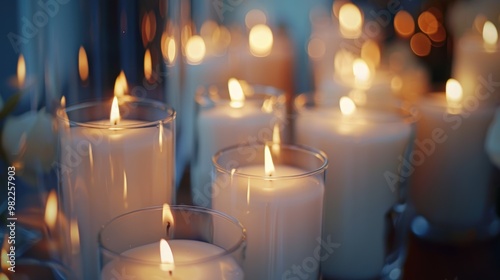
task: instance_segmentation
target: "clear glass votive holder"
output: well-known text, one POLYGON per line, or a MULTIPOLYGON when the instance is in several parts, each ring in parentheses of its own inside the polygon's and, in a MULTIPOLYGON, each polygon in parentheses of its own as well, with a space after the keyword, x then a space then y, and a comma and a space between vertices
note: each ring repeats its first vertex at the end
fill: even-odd
POLYGON ((212 170, 211 159, 216 152, 227 147, 243 143, 255 143, 269 141, 276 141, 287 142, 288 125, 285 107, 285 97, 282 91, 273 87, 257 85, 250 85, 242 81, 233 80, 237 82, 244 95, 244 101, 240 103, 231 100, 228 83, 221 85, 211 85, 199 87, 196 97, 197 106, 194 129, 194 150, 191 173, 193 204, 205 207, 210 207, 212 201, 211 184, 211 174, 212 170))
POLYGON ((119 279, 126 277, 137 280, 166 279, 180 279, 193 280, 216 279, 239 280, 245 279, 241 267, 245 258, 246 240, 246 233, 245 229, 238 220, 223 213, 208 209, 194 206, 171 206, 165 205, 161 207, 155 207, 138 210, 116 217, 104 226, 99 234, 99 249, 101 265, 100 279, 106 280, 119 279), (166 241, 168 249, 160 249, 160 244, 166 241), (165 259, 164 255, 172 254, 173 259, 165 259))
POLYGON ((326 175, 323 229, 323 240, 329 240, 340 245, 332 254, 322 259, 321 268, 323 279, 398 279, 402 274, 410 218, 407 206, 407 191, 411 173, 405 169, 405 160, 411 154, 415 132, 415 125, 418 115, 414 107, 400 103, 390 102, 360 105, 347 100, 341 104, 324 106, 316 105, 303 94, 296 99, 298 113, 295 122, 295 138, 298 143, 314 146, 325 151, 330 161, 330 168, 326 175))
POLYGON ((130 211, 175 201, 174 173, 175 143, 175 111, 164 103, 151 100, 127 96, 119 99, 117 107, 121 118, 110 122, 111 100, 82 103, 59 111, 60 139, 60 157, 58 162, 60 181, 60 194, 61 209, 67 219, 66 242, 67 248, 72 248, 72 268, 81 271, 84 279, 97 279, 98 265, 98 250, 97 237, 99 229, 112 218, 130 211))
POLYGON ((248 245, 244 267, 246 279, 285 279, 294 275, 296 266, 302 267, 309 279, 316 279, 319 275, 320 257, 319 252, 325 243, 321 238, 321 233, 325 172, 329 161, 323 152, 309 147, 268 143, 266 146, 261 144, 233 146, 219 151, 213 158, 215 172, 212 187, 212 203, 214 209, 227 213, 235 217, 245 225, 248 235, 248 245), (274 170, 269 173, 265 169, 270 163, 269 155, 274 165, 274 170), (264 155, 269 150, 267 160, 264 155))

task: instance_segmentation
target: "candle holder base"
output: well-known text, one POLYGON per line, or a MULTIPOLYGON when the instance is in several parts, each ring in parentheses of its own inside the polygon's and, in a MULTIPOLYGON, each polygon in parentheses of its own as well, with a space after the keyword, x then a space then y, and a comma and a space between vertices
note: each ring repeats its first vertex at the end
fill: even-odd
POLYGON ((411 228, 412 233, 418 238, 438 243, 464 243, 482 241, 496 237, 500 232, 500 220, 492 211, 484 222, 478 225, 467 227, 461 227, 439 226, 432 223, 423 216, 418 216, 412 221, 411 228))

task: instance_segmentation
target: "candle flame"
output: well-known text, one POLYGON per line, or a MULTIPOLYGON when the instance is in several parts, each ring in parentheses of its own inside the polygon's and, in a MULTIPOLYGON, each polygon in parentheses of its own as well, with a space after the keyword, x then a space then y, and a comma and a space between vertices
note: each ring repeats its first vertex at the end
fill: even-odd
POLYGON ((176 43, 174 38, 166 35, 166 33, 164 33, 162 37, 162 40, 161 49, 163 57, 170 65, 174 63, 176 55, 176 43))
POLYGON ((497 44, 498 38, 498 34, 497 30, 495 26, 492 22, 488 21, 486 21, 483 26, 483 30, 482 33, 483 39, 486 45, 493 46, 497 44))
POLYGON ((339 16, 340 30, 343 36, 349 38, 357 38, 361 35, 362 31, 363 20, 363 16, 359 8, 355 5, 351 3, 347 3, 342 5, 339 11, 339 16))
POLYGON ((264 151, 264 156, 265 174, 267 176, 272 176, 275 171, 275 169, 271 154, 269 147, 266 144, 264 151))
POLYGON ((233 78, 230 78, 228 82, 228 86, 230 98, 231 99, 230 106, 233 108, 241 108, 244 106, 245 96, 242 87, 240 83, 237 79, 233 78))
POLYGON ((174 259, 172 251, 168 243, 165 239, 161 239, 160 244, 160 249, 161 269, 164 271, 170 271, 173 269, 174 265, 174 259))
POLYGON ((249 35, 249 44, 250 50, 253 55, 257 57, 264 57, 268 56, 271 52, 273 45, 273 34, 271 30, 267 25, 263 24, 257 24, 251 28, 249 35))
POLYGON ((163 203, 162 217, 162 221, 164 226, 168 226, 170 227, 174 225, 174 218, 170 207, 169 204, 165 203, 164 205, 163 203))
POLYGON ((19 55, 17 66, 17 73, 18 85, 19 87, 23 87, 25 83, 26 73, 26 65, 24 57, 22 54, 19 55))
POLYGON ((353 114, 356 110, 356 106, 353 100, 350 98, 346 96, 342 96, 344 97, 341 97, 339 102, 340 108, 341 111, 344 116, 349 116, 353 114))
POLYGON ((446 84, 446 95, 447 103, 451 106, 455 106, 459 103, 461 102, 463 95, 463 90, 461 85, 457 80, 453 79, 449 79, 446 84))
POLYGON ((204 59, 206 52, 206 46, 204 41, 202 37, 198 35, 193 35, 195 36, 190 37, 187 42, 186 45, 186 55, 188 62, 189 63, 194 65, 198 64, 204 59))
POLYGON ((114 96, 119 97, 121 97, 125 95, 128 91, 128 86, 126 77, 124 71, 122 70, 115 80, 114 91, 114 96))
POLYGON ((279 156, 280 152, 280 148, 281 140, 279 124, 277 123, 276 123, 273 128, 273 132, 272 141, 273 143, 272 148, 273 152, 275 155, 279 156))
POLYGON ((78 60, 79 71, 80 79, 85 82, 88 78, 89 72, 88 60, 86 52, 83 46, 82 45, 79 49, 78 60))
POLYGON ((355 77, 355 80, 359 82, 367 82, 370 78, 371 72, 370 74, 370 69, 367 63, 362 59, 357 58, 359 59, 355 59, 352 66, 352 70, 355 77))
POLYGON ((144 55, 144 75, 147 81, 148 80, 150 83, 152 79, 153 70, 151 53, 149 49, 147 49, 144 55))
POLYGON ((53 189, 49 194, 47 200, 45 210, 45 214, 44 218, 45 222, 51 231, 53 230, 56 224, 57 219, 58 207, 57 197, 55 192, 53 189))
POLYGON ((78 224, 76 220, 72 220, 70 224, 70 236, 72 248, 72 253, 74 254, 79 252, 80 245, 80 241, 79 230, 78 224))
POLYGON ((63 96, 62 95, 61 100, 60 102, 61 108, 65 108, 66 106, 66 100, 65 96, 63 96))
POLYGON ((118 104, 118 100, 116 96, 115 96, 112 103, 110 115, 110 123, 113 125, 117 125, 121 119, 118 104))

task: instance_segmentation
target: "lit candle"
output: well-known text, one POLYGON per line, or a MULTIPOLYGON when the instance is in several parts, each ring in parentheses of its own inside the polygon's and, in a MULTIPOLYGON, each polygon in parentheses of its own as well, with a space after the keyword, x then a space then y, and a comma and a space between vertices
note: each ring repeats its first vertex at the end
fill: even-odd
POLYGON ((137 280, 166 279, 190 280, 203 279, 220 279, 235 280, 244 279, 241 269, 232 257, 228 256, 215 258, 225 253, 225 250, 215 245, 204 242, 192 240, 167 240, 160 241, 141 246, 128 250, 121 254, 123 257, 130 258, 123 261, 114 261, 108 264, 104 267, 101 275, 103 280, 122 279, 119 277, 132 277, 137 280), (214 258, 212 261, 198 262, 201 260, 206 260, 210 258, 214 258), (182 265, 190 262, 194 265, 182 265))
POLYGON ((450 79, 447 84, 446 93, 439 93, 429 94, 417 104, 422 117, 418 123, 417 136, 414 154, 408 164, 413 173, 410 195, 417 212, 434 229, 442 230, 441 234, 434 235, 419 224, 415 224, 414 230, 417 234, 432 238, 450 241, 451 234, 462 231, 464 233, 471 228, 487 222, 486 216, 490 213, 492 205, 490 201, 492 191, 491 178, 492 166, 485 151, 485 141, 488 127, 494 117, 495 107, 485 104, 481 106, 478 99, 471 103, 473 96, 465 97, 460 84, 456 80, 450 79))
MULTIPOLYGON (((305 258, 309 257, 320 245, 322 211, 324 187, 323 177, 326 166, 326 158, 320 154, 316 158, 306 150, 292 146, 283 146, 278 145, 279 155, 267 146, 247 146, 235 147, 223 150, 214 156, 216 176, 213 182, 214 193, 213 208, 236 217, 247 228, 248 244, 244 266, 246 279, 278 279, 294 273, 293 266, 301 266, 305 258), (257 154, 250 160, 247 156, 250 151, 257 154), (313 168, 304 165, 314 163, 318 165, 313 168), (232 165, 236 164, 235 168, 228 169, 227 164, 232 165), (321 158, 323 165, 317 164, 321 158)), ((311 280, 319 276, 319 260, 315 259, 306 274, 311 280)))
MULTIPOLYGON (((209 105, 200 109, 197 119, 197 156, 193 166, 194 170, 192 174, 194 203, 201 206, 209 206, 211 202, 210 184, 211 180, 211 158, 220 149, 246 142, 262 142, 271 140, 273 127, 277 123, 281 125, 283 108, 279 108, 279 96, 272 93, 259 92, 259 88, 243 87, 238 80, 231 78, 228 82, 229 97, 219 96, 221 100, 215 100, 213 106, 209 105)), ((201 95, 200 99, 209 97, 201 95)))
POLYGON ((456 45, 455 52, 455 60, 453 64, 452 76, 460 82, 463 88, 464 99, 479 94, 485 96, 489 93, 489 97, 485 99, 479 99, 480 103, 496 103, 499 99, 500 94, 491 92, 491 87, 496 87, 497 83, 500 79, 500 65, 496 62, 500 61, 500 55, 498 43, 498 34, 497 29, 491 21, 486 21, 482 27, 482 36, 472 32, 472 31, 460 38, 456 45))
POLYGON ((344 96, 340 101, 340 108, 322 107, 300 110, 296 125, 296 142, 316 147, 326 152, 331 166, 326 175, 324 216, 323 223, 323 239, 330 238, 342 245, 321 264, 323 277, 345 279, 366 279, 379 277, 384 264, 385 254, 385 219, 389 210, 396 202, 397 194, 386 178, 386 173, 398 174, 399 160, 410 140, 411 126, 399 114, 383 110, 358 108, 350 98, 344 96))
MULTIPOLYGON (((80 250, 86 279, 97 279, 97 233, 101 226, 111 218, 132 210, 174 201, 173 146, 173 112, 160 103, 151 105, 145 100, 138 100, 115 96, 112 103, 90 103, 71 108, 61 113, 63 126, 62 133, 61 154, 62 191, 65 213, 77 221, 80 250), (147 110, 150 115, 157 114, 154 121, 134 120, 134 116, 142 114, 141 110, 147 110), (96 121, 77 122, 71 118, 82 118, 85 120, 92 118, 96 121), (104 110, 111 112, 106 114, 104 110)), ((120 89, 126 89, 126 84, 119 85, 118 81, 114 91, 119 94, 120 89)))
POLYGON ((110 221, 101 231, 99 236, 102 266, 101 275, 103 280, 130 278, 139 280, 162 279, 194 280, 215 279, 240 280, 244 279, 242 270, 236 259, 239 255, 237 249, 245 243, 244 228, 234 219, 224 214, 202 208, 191 208, 184 206, 171 206, 164 204, 162 209, 156 208, 149 208, 125 214, 110 221), (119 241, 114 240, 116 233, 130 226, 133 228, 123 235, 119 241), (148 229, 148 234, 143 234, 143 228, 132 226, 140 224, 148 229), (223 227, 223 231, 219 231, 218 227, 223 227), (175 239, 165 240, 171 236, 175 239), (207 234, 207 226, 211 232, 207 234), (208 241, 202 241, 208 236, 208 241))

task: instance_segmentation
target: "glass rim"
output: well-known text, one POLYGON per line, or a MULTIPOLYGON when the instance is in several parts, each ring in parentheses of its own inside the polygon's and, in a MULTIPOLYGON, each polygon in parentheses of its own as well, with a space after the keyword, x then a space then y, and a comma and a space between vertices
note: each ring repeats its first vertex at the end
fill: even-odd
MULTIPOLYGON (((368 102, 364 105, 357 105, 360 110, 382 111, 389 109, 397 110, 398 116, 397 120, 373 120, 373 123, 392 123, 400 121, 410 124, 416 123, 420 118, 420 112, 417 105, 416 105, 404 100, 391 100, 386 102, 368 102)), ((304 93, 297 95, 294 99, 293 104, 296 112, 299 115, 303 113, 307 110, 316 109, 320 109, 325 110, 340 107, 337 105, 318 105, 313 93, 304 93)), ((356 118, 348 122, 351 123, 356 123, 356 118)), ((337 119, 336 121, 341 121, 337 119)))
POLYGON ((215 168, 219 171, 226 174, 230 174, 233 172, 222 166, 218 163, 218 159, 224 154, 237 149, 241 147, 263 147, 268 144, 275 145, 280 145, 280 148, 283 148, 291 150, 304 152, 309 154, 313 156, 322 162, 321 166, 312 170, 307 170, 306 172, 294 175, 276 176, 271 177, 263 175, 257 175, 242 173, 237 170, 231 175, 234 176, 257 179, 261 179, 269 181, 282 180, 286 180, 309 177, 323 172, 327 169, 329 162, 326 153, 321 150, 309 146, 298 144, 283 144, 268 142, 270 143, 260 143, 257 145, 252 145, 248 143, 241 145, 235 145, 227 147, 216 152, 212 158, 212 163, 215 168))
MULTIPOLYGON (((208 90, 212 87, 223 90, 222 92, 228 92, 229 90, 226 83, 206 83, 208 84, 203 84, 197 87, 195 94, 195 102, 202 106, 209 106, 205 104, 201 104, 200 98, 206 97, 215 104, 225 104, 230 102, 230 98, 221 98, 215 100, 208 95, 208 90)), ((278 98, 285 97, 285 91, 279 88, 272 86, 268 85, 247 83, 254 91, 253 95, 249 96, 245 96, 249 102, 259 100, 254 98, 254 96, 265 96, 278 98)), ((285 99, 281 103, 285 104, 285 99)))
MULTIPOLYGON (((130 96, 124 96, 120 98, 127 103, 142 103, 147 104, 154 108, 158 109, 167 113, 167 117, 153 121, 146 121, 139 123, 135 123, 123 125, 118 124, 113 128, 140 128, 153 127, 160 123, 164 124, 169 123, 173 123, 176 117, 176 110, 167 103, 147 98, 142 98, 130 96)), ((106 100, 95 100, 80 103, 58 110, 57 118, 67 123, 71 126, 99 129, 106 129, 110 128, 110 125, 104 124, 92 124, 70 120, 66 113, 89 108, 94 107, 107 102, 106 100)))
MULTIPOLYGON (((246 229, 236 218, 222 212, 215 210, 197 206, 187 205, 170 205, 170 210, 188 210, 203 213, 208 213, 212 215, 218 216, 235 225, 241 230, 241 235, 237 242, 231 247, 227 249, 223 248, 223 252, 211 256, 189 261, 175 261, 174 266, 185 266, 203 263, 230 255, 246 244, 247 236, 246 229)), ((160 206, 155 206, 151 207, 143 208, 122 214, 110 220, 100 228, 98 235, 98 248, 113 257, 129 262, 140 264, 155 266, 161 263, 158 262, 146 261, 131 257, 125 256, 105 246, 103 240, 103 233, 107 226, 118 220, 130 215, 141 212, 162 211, 164 207, 160 206)), ((170 239, 173 240, 190 240, 188 239, 170 239)), ((217 245, 213 245, 218 247, 217 245)))

